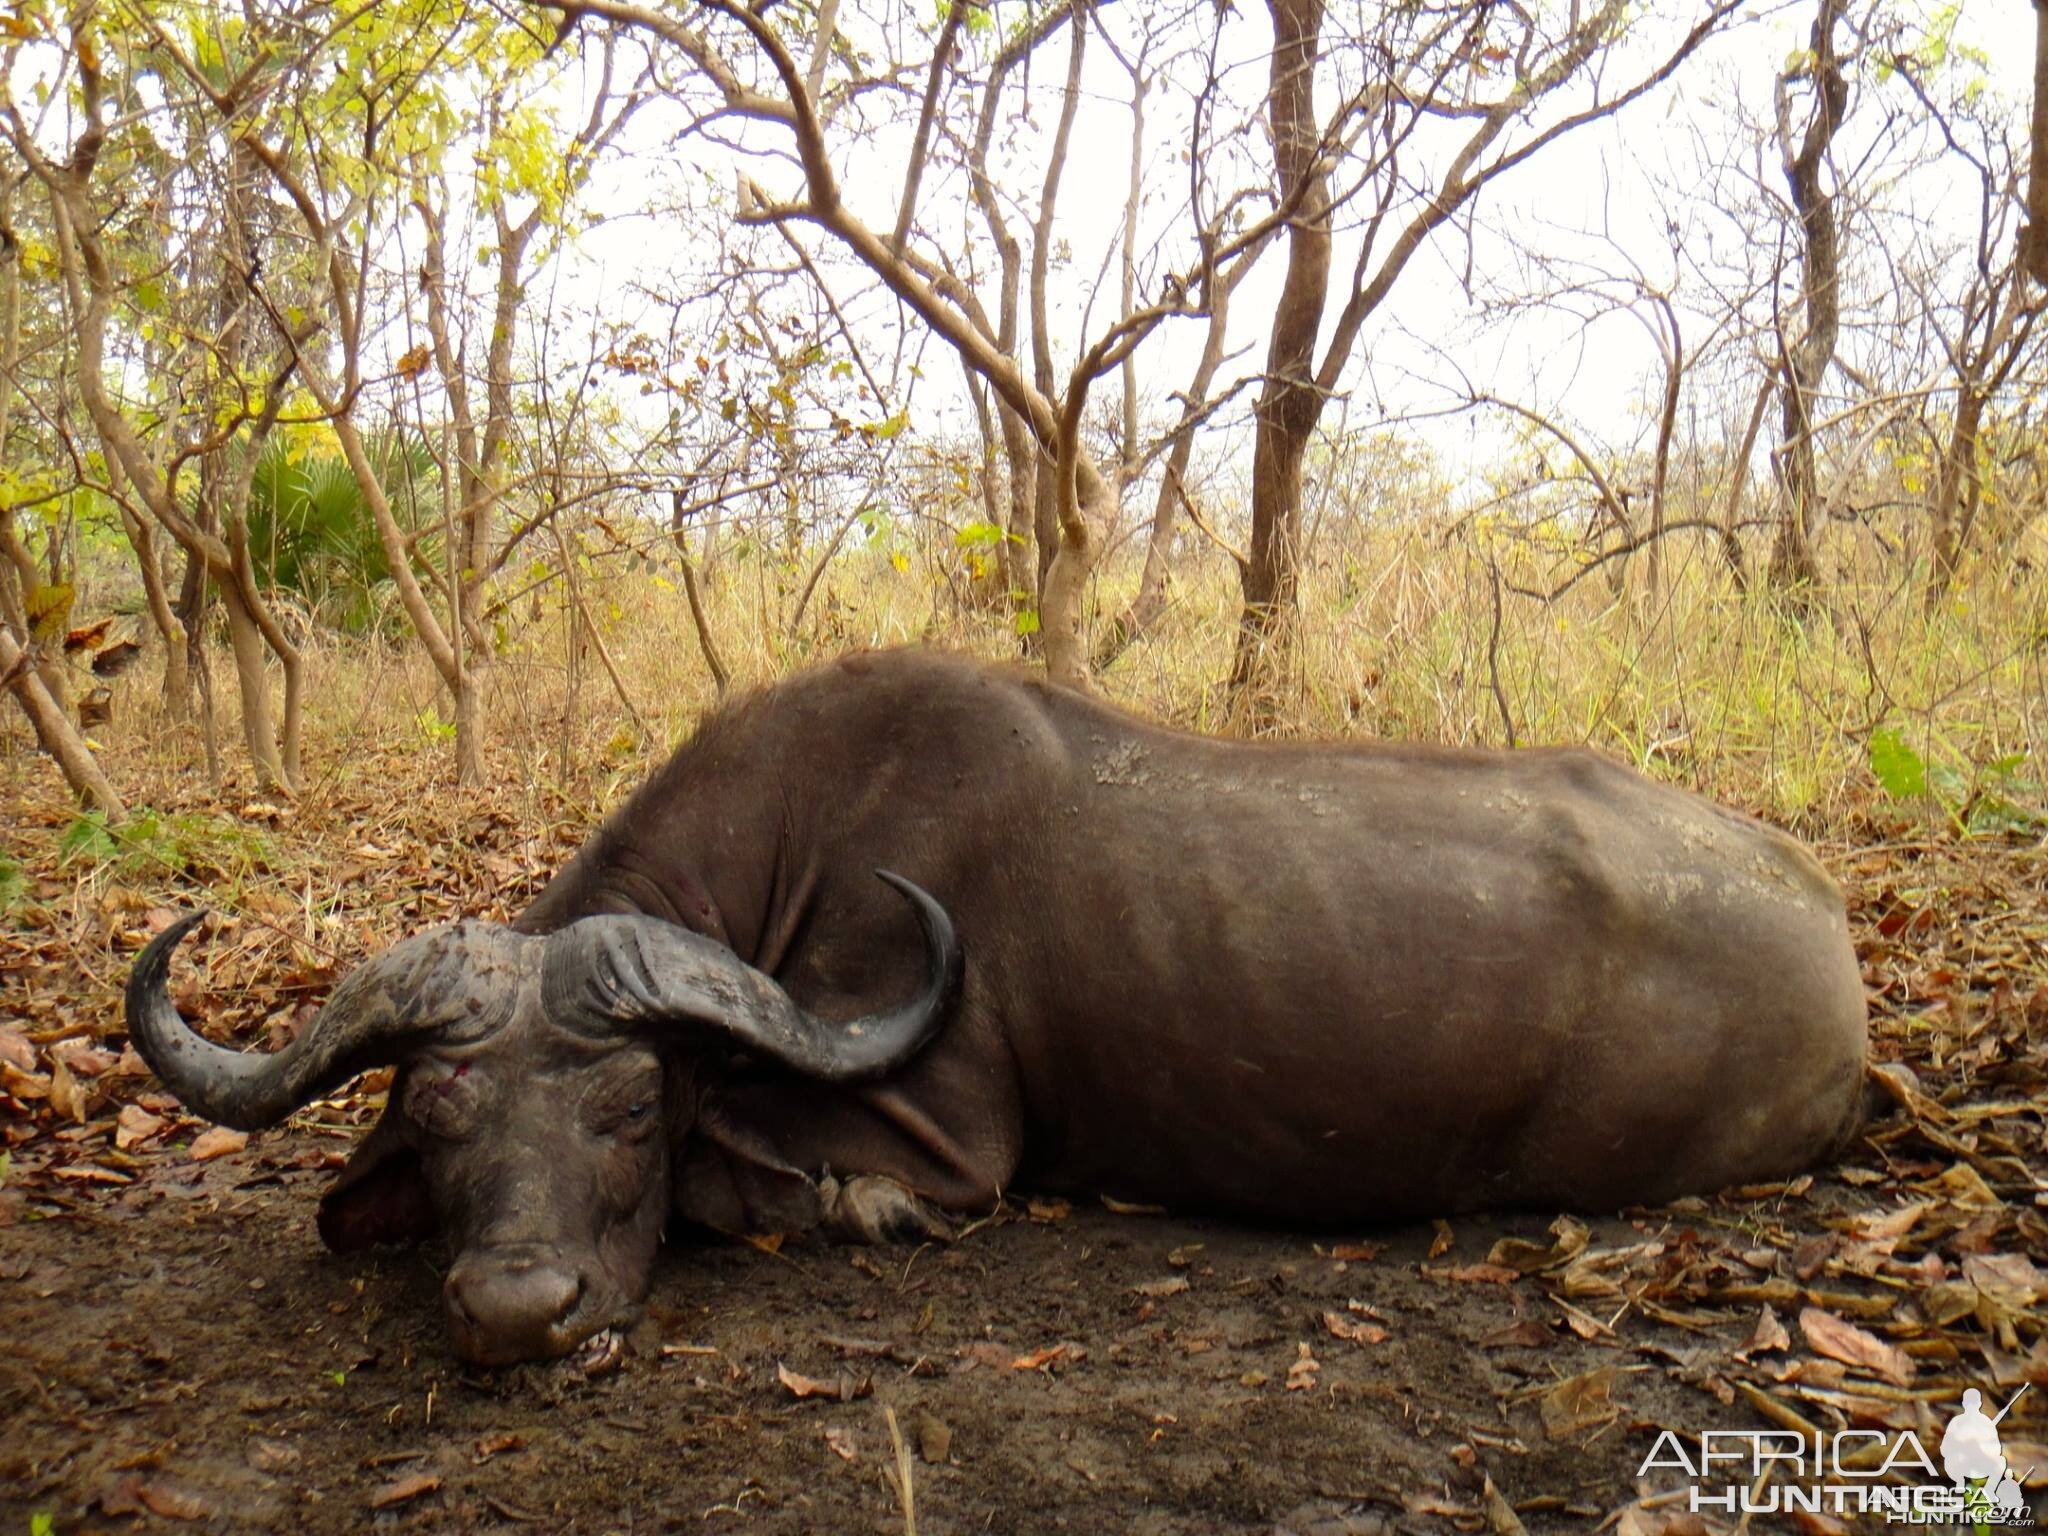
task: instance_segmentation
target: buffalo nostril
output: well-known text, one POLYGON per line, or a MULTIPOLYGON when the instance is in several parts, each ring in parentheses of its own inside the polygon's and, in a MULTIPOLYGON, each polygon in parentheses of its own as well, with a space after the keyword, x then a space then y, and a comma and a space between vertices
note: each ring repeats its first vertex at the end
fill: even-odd
POLYGON ((471 1353, 495 1359, 532 1358, 560 1352, 559 1330, 580 1304, 586 1292, 586 1278, 578 1272, 521 1256, 506 1264, 491 1257, 471 1258, 458 1263, 447 1281, 446 1295, 452 1323, 471 1353))

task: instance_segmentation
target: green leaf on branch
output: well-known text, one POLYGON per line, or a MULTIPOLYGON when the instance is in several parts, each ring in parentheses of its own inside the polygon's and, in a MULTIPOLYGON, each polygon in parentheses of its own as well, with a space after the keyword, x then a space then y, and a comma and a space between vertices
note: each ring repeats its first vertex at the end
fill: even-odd
POLYGON ((33 639, 47 643, 54 643, 62 639, 67 629, 75 595, 74 587, 68 583, 51 583, 40 586, 26 597, 25 608, 33 639))
POLYGON ((1871 733, 1868 746, 1869 763, 1874 776, 1889 797, 1894 800, 1925 798, 1928 792, 1927 766, 1923 758, 1908 745, 1900 733, 1890 728, 1880 728, 1871 733))

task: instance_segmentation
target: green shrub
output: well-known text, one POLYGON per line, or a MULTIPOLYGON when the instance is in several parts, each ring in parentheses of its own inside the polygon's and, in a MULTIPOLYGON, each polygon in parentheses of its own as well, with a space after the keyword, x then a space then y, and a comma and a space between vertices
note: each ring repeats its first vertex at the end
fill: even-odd
MULTIPOLYGON (((391 579, 390 567, 372 513, 346 460, 336 451, 314 450, 273 435, 257 458, 247 510, 251 558, 260 588, 295 594, 327 622, 351 633, 368 633, 392 610, 380 591, 391 579)), ((368 435, 364 447, 398 523, 409 533, 424 526, 431 531, 418 548, 421 560, 438 559, 439 541, 431 532, 439 523, 440 499, 439 469, 425 442, 412 432, 388 431, 368 435)))

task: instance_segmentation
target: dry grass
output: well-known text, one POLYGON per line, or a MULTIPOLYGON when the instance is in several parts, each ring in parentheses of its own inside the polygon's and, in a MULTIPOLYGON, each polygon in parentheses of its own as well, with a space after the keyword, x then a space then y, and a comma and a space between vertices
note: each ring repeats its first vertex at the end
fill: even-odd
MULTIPOLYGON (((1715 548, 1693 535, 1670 541, 1663 592, 1613 591, 1604 567, 1549 604, 1504 591, 1495 631, 1493 564, 1508 585, 1548 591, 1577 568, 1575 554, 1418 528, 1363 531, 1321 543, 1307 573, 1298 667, 1282 708, 1281 731, 1306 736, 1380 735, 1464 744, 1504 744, 1507 712, 1519 743, 1580 742, 1810 832, 1838 825, 1869 800, 1868 733, 1883 724, 1967 781, 1983 765, 2026 752, 2032 779, 2048 720, 2048 580, 2031 569, 1966 587, 1930 622, 1893 556, 1838 535, 1831 612, 1796 625, 1769 600, 1737 590, 1715 548)), ((520 601, 502 617, 507 644, 485 678, 484 704, 492 801, 528 823, 602 812, 716 701, 673 570, 602 564, 583 581, 592 616, 633 700, 628 710, 590 647, 568 644, 572 627, 549 591, 520 601)), ((902 570, 880 548, 844 554, 821 579, 794 634, 785 619, 808 572, 734 544, 709 567, 705 585, 717 643, 740 688, 849 648, 928 642, 997 657, 1016 653, 1007 615, 964 605, 936 550, 913 553, 902 570)), ((425 660, 407 646, 310 635, 305 810, 390 782, 394 753, 405 759, 409 784, 447 783, 451 769, 439 689, 425 660)), ((1184 562, 1165 618, 1100 680, 1105 694, 1129 707, 1197 730, 1229 729, 1220 681, 1229 669, 1237 592, 1227 561, 1204 547, 1184 562)), ((142 805, 190 803, 201 759, 193 728, 167 719, 155 702, 154 668, 142 666, 119 686, 114 724, 100 732, 109 773, 142 805)), ((1097 610, 1112 613, 1136 583, 1135 561, 1117 558, 1097 576, 1097 610)), ((244 782, 225 656, 215 667, 229 770, 244 782)), ((10 715, 2 729, 16 786, 35 774, 22 724, 10 715)))

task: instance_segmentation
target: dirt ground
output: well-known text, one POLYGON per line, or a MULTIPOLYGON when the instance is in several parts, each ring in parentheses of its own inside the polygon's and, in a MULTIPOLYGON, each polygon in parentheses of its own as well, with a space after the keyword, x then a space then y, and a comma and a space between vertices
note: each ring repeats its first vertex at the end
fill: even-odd
MULTIPOLYGON (((1898 1107, 1840 1167, 1785 1185, 1581 1223, 1543 1213, 1367 1232, 1288 1233, 1025 1198, 946 1248, 884 1249, 672 1241, 619 1368, 593 1377, 566 1366, 472 1373, 449 1354, 439 1319, 437 1250, 330 1257, 313 1231, 314 1202, 370 1101, 340 1100, 242 1146, 180 1117, 122 1045, 113 998, 128 954, 197 881, 92 885, 41 863, 0 937, 0 1514, 0 1533, 148 1529, 473 1531, 1353 1533, 1381 1530, 1723 1532, 1733 1521, 1687 1514, 1675 1472, 1636 1473, 1663 1429, 1911 1427, 1931 1446, 1968 1385, 2001 1403, 2032 1382, 2001 1426, 2010 1463, 2048 1481, 2048 1131, 2048 858, 2037 845, 1968 846, 1872 827, 1860 846, 1826 850, 1850 894, 1872 999, 1874 1050, 1898 1107)), ((538 872, 561 851, 472 806, 469 824, 351 833, 359 862, 432 847, 482 850, 433 863, 442 885, 383 896, 372 928, 387 937, 538 872)), ((291 962, 253 930, 243 947, 217 938, 203 985, 215 1014, 241 1033, 317 1000, 334 972, 291 962)))

